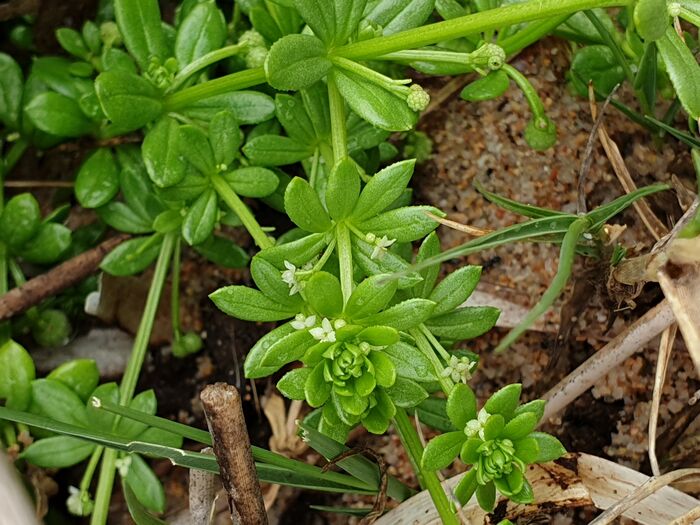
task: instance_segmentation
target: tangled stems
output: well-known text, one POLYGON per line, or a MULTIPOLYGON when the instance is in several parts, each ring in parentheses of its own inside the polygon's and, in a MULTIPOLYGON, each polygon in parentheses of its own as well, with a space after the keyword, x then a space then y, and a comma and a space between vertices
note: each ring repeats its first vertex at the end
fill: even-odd
MULTIPOLYGON (((168 233, 163 240, 143 313, 134 344, 119 390, 119 401, 122 406, 127 406, 134 394, 139 375, 145 358, 162 291, 166 281, 169 264, 174 250, 176 239, 176 233, 168 233)), ((91 519, 91 525, 102 525, 107 523, 110 499, 114 482, 114 477, 118 452, 116 449, 108 449, 104 452, 95 499, 95 506, 91 519)), ((117 417, 115 424, 119 421, 117 417)))

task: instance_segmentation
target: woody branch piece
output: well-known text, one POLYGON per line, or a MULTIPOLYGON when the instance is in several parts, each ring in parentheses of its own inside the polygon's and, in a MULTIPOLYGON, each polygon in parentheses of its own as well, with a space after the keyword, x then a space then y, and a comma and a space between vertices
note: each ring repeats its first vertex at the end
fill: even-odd
POLYGON ((12 290, 0 297, 0 320, 5 320, 21 313, 38 304, 45 299, 55 295, 79 282, 96 271, 105 256, 130 236, 126 235, 118 235, 103 242, 96 247, 83 253, 28 281, 23 285, 12 290))
POLYGON ((267 525, 268 522, 261 491, 257 476, 239 394, 234 386, 223 383, 217 383, 207 386, 201 393, 200 397, 212 439, 213 449, 219 465, 221 478, 229 499, 229 506, 234 523, 241 525, 267 525))

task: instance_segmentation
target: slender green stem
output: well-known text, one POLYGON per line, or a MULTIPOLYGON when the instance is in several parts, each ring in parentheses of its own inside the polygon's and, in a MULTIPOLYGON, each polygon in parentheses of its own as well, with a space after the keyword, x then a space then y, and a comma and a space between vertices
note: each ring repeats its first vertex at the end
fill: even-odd
POLYGON ((344 101, 338 89, 334 78, 331 74, 328 78, 328 89, 331 121, 332 143, 334 161, 337 162, 347 156, 347 134, 344 101))
POLYGON ((173 252, 171 278, 171 322, 174 338, 174 342, 179 341, 181 337, 180 318, 180 277, 181 271, 181 238, 179 235, 175 242, 175 246, 173 252))
MULTIPOLYGON (((144 310, 134 342, 132 350, 120 387, 120 404, 128 405, 133 396, 148 347, 148 343, 152 330, 160 300, 167 276, 168 268, 175 244, 176 233, 170 233, 165 235, 159 254, 144 310)), ((91 520, 91 525, 103 525, 107 523, 109 507, 114 481, 115 468, 118 452, 113 449, 107 449, 103 456, 95 499, 95 505, 91 520)))
POLYGON ((314 154, 312 158, 311 165, 311 170, 309 176, 309 183, 312 188, 316 189, 317 178, 320 161, 320 155, 321 157, 320 151, 317 146, 314 151, 314 154))
POLYGON ((509 77, 513 80, 523 93, 528 103, 533 114, 534 119, 546 118, 546 114, 544 105, 537 92, 527 78, 515 68, 509 64, 504 64, 501 69, 507 73, 509 77))
POLYGON ((214 187, 218 194, 232 211, 237 214, 244 226, 253 238, 260 249, 272 247, 274 243, 263 230, 251 212, 245 204, 224 179, 219 174, 213 174, 210 179, 214 187))
POLYGON ((389 53, 406 49, 413 49, 465 36, 520 23, 574 13, 581 10, 605 7, 624 6, 630 4, 630 0, 531 0, 527 2, 513 4, 448 20, 439 22, 389 35, 352 43, 333 50, 334 55, 356 60, 361 59, 369 59, 389 53))
POLYGON ((346 304, 352 293, 354 284, 353 281, 353 265, 350 236, 350 233, 345 223, 339 223, 336 228, 336 235, 338 254, 340 273, 341 288, 344 302, 346 304))
POLYGON ((512 35, 504 38, 499 44, 505 51, 507 55, 512 55, 519 52, 525 48, 549 34, 553 31, 568 19, 571 15, 567 14, 531 23, 528 26, 512 35))
POLYGON ((427 327, 422 323, 419 328, 433 346, 440 354, 445 360, 449 361, 451 355, 444 348, 439 341, 427 327))
POLYGON ((570 225, 562 241, 557 272, 550 285, 535 306, 531 309, 517 327, 513 328, 499 344, 494 352, 500 352, 506 349, 542 315, 554 302, 560 295, 567 283, 572 271, 572 267, 576 252, 577 244, 581 236, 590 226, 590 220, 585 216, 577 219, 570 225))
POLYGON ((430 343, 422 332, 422 324, 416 329, 410 329, 409 333, 415 340, 418 348, 430 361, 433 366, 442 390, 448 396, 454 386, 454 384, 449 377, 443 377, 441 374, 445 367, 436 354, 430 343))
POLYGON ((91 455, 90 459, 83 474, 83 476, 80 485, 80 490, 85 492, 89 490, 92 480, 100 459, 105 449, 105 446, 97 446, 91 455))
POLYGON ((421 459, 423 452, 423 448, 416 430, 413 426, 404 409, 397 408, 397 412, 394 418, 394 422, 396 430, 408 455, 419 482, 422 488, 428 490, 435 506, 442 521, 443 525, 459 525, 460 522, 455 513, 451 510, 451 506, 446 494, 437 476, 436 472, 432 471, 428 471, 421 468, 421 459))
POLYGON ((237 54, 242 50, 244 46, 239 44, 234 44, 210 52, 189 64, 176 75, 166 93, 172 93, 177 91, 192 75, 213 64, 237 54))
POLYGON ((29 146, 29 142, 22 138, 20 138, 12 144, 5 158, 5 165, 4 172, 9 173, 14 167, 21 158, 29 146))
POLYGON ((202 99, 235 91, 255 86, 266 82, 266 76, 263 68, 255 68, 234 73, 193 86, 172 94, 165 99, 165 107, 167 111, 175 111, 186 107, 202 99))
MULTIPOLYGON (((450 51, 444 51, 419 49, 417 50, 405 50, 389 53, 375 58, 375 60, 386 60, 406 63, 419 61, 451 63, 460 65, 469 66, 470 54, 450 51)), ((332 60, 337 61, 338 57, 332 60)))

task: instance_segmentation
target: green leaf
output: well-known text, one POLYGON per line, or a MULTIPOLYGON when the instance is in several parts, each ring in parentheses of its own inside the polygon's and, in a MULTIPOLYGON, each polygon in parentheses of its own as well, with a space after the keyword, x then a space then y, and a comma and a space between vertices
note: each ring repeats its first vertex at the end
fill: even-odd
POLYGON ((68 423, 79 426, 87 426, 87 415, 85 407, 82 401, 74 391, 60 381, 49 379, 37 379, 32 382, 32 399, 31 410, 37 414, 47 416, 62 422, 68 423))
POLYGON ((0 348, 0 399, 4 399, 6 407, 17 410, 26 410, 31 402, 32 381, 35 377, 35 367, 32 359, 26 350, 21 345, 9 339, 0 348))
POLYGON ((567 216, 567 213, 540 207, 516 201, 488 191, 479 183, 475 181, 474 186, 486 199, 500 207, 511 212, 531 218, 542 218, 567 216))
POLYGON ((519 493, 510 495, 509 499, 515 503, 524 504, 529 504, 533 503, 535 499, 533 490, 530 484, 527 479, 523 479, 523 483, 521 491, 519 493))
POLYGON ((435 303, 426 299, 418 298, 412 298, 399 303, 379 313, 357 320, 360 323, 366 325, 383 325, 392 327, 398 330, 407 330, 415 327, 429 318, 435 307, 435 303))
POLYGON ((74 437, 64 436, 53 436, 36 441, 21 453, 20 457, 41 468, 67 468, 81 462, 91 455, 97 445, 74 437))
POLYGON ((305 400, 304 386, 312 370, 313 369, 305 367, 303 368, 296 368, 286 373, 277 383, 277 389, 286 397, 293 400, 305 400))
POLYGON ((21 257, 27 261, 37 264, 48 264, 56 262, 69 248, 71 241, 71 231, 66 227, 60 224, 46 222, 41 224, 35 236, 21 248, 20 253, 21 257))
POLYGON ((275 345, 275 350, 267 352, 262 359, 260 364, 264 367, 273 367, 277 369, 293 361, 300 360, 309 349, 317 343, 307 330, 301 330, 291 334, 275 345))
POLYGON ((14 247, 24 244, 35 236, 40 226, 41 214, 38 202, 31 193, 23 193, 14 197, 8 201, 0 217, 0 237, 6 243, 14 247))
POLYGON ((287 304, 301 311, 301 299, 298 294, 292 295, 289 294, 290 289, 287 283, 282 280, 280 270, 275 267, 271 262, 259 256, 253 258, 250 267, 251 276, 258 288, 269 298, 280 303, 287 304))
POLYGON ((275 106, 271 97, 263 93, 252 91, 233 91, 225 94, 203 98, 191 104, 184 109, 184 113, 189 117, 199 120, 210 121, 215 115, 224 110, 231 111, 238 124, 256 124, 271 119, 275 113, 275 106))
POLYGON ((391 359, 390 359, 380 350, 370 352, 368 357, 374 366, 375 370, 374 373, 377 385, 384 387, 391 387, 397 381, 396 369, 391 359))
POLYGON ((496 496, 495 486, 493 482, 490 482, 485 485, 479 485, 476 490, 476 494, 477 500, 480 506, 483 510, 487 512, 491 512, 494 508, 496 496))
MULTIPOLYGON (((423 280, 415 285, 413 290, 415 296, 427 298, 434 288, 440 269, 438 264, 424 268, 419 272, 423 280)), ((423 241, 420 246, 416 257, 416 263, 418 264, 429 258, 439 255, 440 251, 440 242, 439 238, 435 232, 431 232, 423 241)))
POLYGON ((215 171, 215 161, 214 154, 207 135, 201 128, 193 125, 179 126, 177 133, 177 146, 179 153, 201 173, 204 175, 208 175, 215 171))
POLYGON ((315 407, 322 406, 328 399, 331 393, 331 384, 326 382, 324 378, 324 362, 319 362, 312 370, 308 376, 304 386, 305 397, 310 406, 315 407))
POLYGON ((333 167, 329 176, 325 194, 325 201, 330 215, 333 219, 338 220, 345 218, 351 214, 359 197, 360 191, 360 172, 356 162, 349 157, 345 157, 337 163, 333 167))
POLYGON ((316 144, 318 141, 317 133, 313 123, 305 107, 301 93, 297 93, 293 95, 282 93, 278 93, 275 97, 276 116, 283 127, 288 136, 304 144, 316 144))
POLYGON ((340 283, 337 277, 327 272, 321 271, 315 273, 306 283, 304 290, 306 300, 312 309, 324 317, 333 318, 339 317, 342 313, 343 309, 343 297, 340 283))
MULTIPOLYGON (((357 339, 361 341, 365 341, 374 346, 382 346, 393 345, 399 341, 399 334, 397 330, 393 328, 385 326, 372 326, 361 330, 357 335, 357 339)), ((386 349, 382 350, 386 353, 386 349)))
POLYGON ((154 512, 161 513, 165 511, 165 493, 161 482, 153 471, 138 454, 133 454, 129 456, 131 460, 127 475, 124 480, 128 486, 134 493, 139 501, 145 508, 154 512))
POLYGON ((546 401, 541 399, 537 399, 524 404, 517 407, 513 413, 513 416, 517 416, 524 413, 529 412, 535 414, 538 421, 543 417, 546 401))
POLYGON ((398 284, 396 280, 387 279, 388 275, 375 275, 363 280, 356 288, 351 295, 346 306, 345 311, 346 315, 351 319, 363 318, 376 313, 383 309, 391 300, 396 292, 398 284))
POLYGON ((222 13, 217 7, 213 0, 197 3, 186 16, 178 28, 175 44, 175 55, 181 68, 208 53, 222 47, 227 34, 226 22, 222 13))
POLYGON ((548 434, 540 432, 532 432, 528 437, 533 438, 537 441, 538 449, 538 455, 535 461, 537 463, 542 463, 555 460, 566 454, 566 450, 558 439, 548 434))
POLYGON ((280 90, 297 90, 308 87, 324 77, 333 66, 327 56, 326 49, 322 41, 312 35, 296 34, 285 36, 274 43, 270 49, 265 64, 265 70, 267 75, 268 83, 273 87, 280 90))
POLYGON ((180 127, 172 117, 164 117, 147 133, 142 146, 143 159, 150 178, 156 186, 164 188, 175 185, 184 178, 186 171, 186 165, 180 151, 179 143, 180 127))
POLYGON ((268 196, 275 192, 279 184, 279 179, 273 171, 261 167, 251 166, 236 169, 225 174, 223 177, 231 186, 236 193, 242 196, 247 197, 260 198, 268 196))
POLYGON ((327 231, 332 227, 331 221, 316 192, 307 181, 299 177, 294 177, 287 187, 284 200, 285 210, 290 219, 298 226, 303 229, 310 232, 319 233, 327 231))
POLYGON ((533 437, 528 437, 514 442, 515 451, 515 455, 520 459, 527 464, 531 464, 535 462, 539 454, 539 447, 537 439, 533 437))
POLYGON ((574 78, 574 86, 580 96, 587 96, 589 81, 606 97, 616 86, 625 80, 625 72, 616 59, 611 49, 605 45, 593 45, 580 48, 574 55, 571 66, 571 73, 574 78))
POLYGON ((371 258, 375 247, 362 240, 353 237, 351 240, 352 247, 353 261, 368 275, 390 274, 400 272, 405 273, 398 280, 398 289, 412 288, 422 278, 415 272, 408 273, 409 264, 399 256, 390 251, 383 253, 381 257, 371 258))
POLYGON ((463 100, 473 102, 491 100, 502 96, 506 91, 510 84, 510 80, 507 74, 501 70, 491 71, 491 73, 472 82, 462 89, 460 96, 463 100))
POLYGON ((99 148, 83 163, 78 172, 75 183, 75 193, 78 201, 84 208, 96 208, 106 204, 119 192, 119 170, 113 155, 108 148, 99 148))
POLYGON ((161 242, 154 242, 153 236, 135 238, 125 241, 107 255, 103 260, 100 266, 101 269, 112 275, 119 276, 124 276, 136 274, 146 269, 158 256, 161 242))
POLYGON ((454 386, 449 395, 446 406, 447 414, 452 424, 458 429, 464 429, 468 421, 476 419, 477 415, 476 398, 474 393, 470 387, 462 383, 459 383, 454 386))
POLYGON ((373 217, 387 208, 398 198, 406 187, 413 173, 416 160, 410 159, 390 165, 374 175, 362 191, 355 206, 351 216, 355 221, 362 221, 373 217))
POLYGON ((464 432, 460 431, 450 432, 440 435, 428 442, 424 450, 421 462, 422 468, 433 471, 445 468, 451 464, 458 455, 467 437, 464 432))
POLYGON ((372 5, 371 11, 367 14, 366 19, 381 27, 383 35, 388 35, 412 28, 418 27, 424 23, 432 13, 435 5, 435 0, 380 0, 372 5))
POLYGON ((657 40, 656 44, 668 74, 685 111, 694 119, 700 118, 700 92, 697 88, 700 83, 700 68, 693 54, 680 37, 673 26, 668 26, 665 35, 657 40))
POLYGON ((476 469, 472 468, 465 474, 454 489, 455 496, 461 505, 466 505, 478 487, 478 482, 476 478, 476 469))
POLYGON ((437 304, 433 314, 435 316, 447 313, 464 303, 474 290, 479 282, 482 268, 478 266, 467 265, 449 274, 437 285, 428 298, 437 304))
POLYGON ((132 489, 128 484, 124 484, 123 490, 129 513, 131 517, 136 525, 166 525, 166 522, 157 518, 149 513, 143 504, 141 503, 132 489))
POLYGON ((86 411, 90 428, 107 428, 112 429, 115 419, 114 414, 100 408, 94 402, 95 399, 105 403, 110 403, 114 405, 119 405, 119 387, 115 382, 105 383, 98 386, 91 394, 91 401, 87 403, 86 411))
POLYGON ((123 202, 113 202, 101 207, 96 210, 101 219, 109 225, 117 230, 125 233, 138 234, 148 233, 152 231, 152 223, 137 213, 123 202))
POLYGON ((102 109, 107 118, 117 126, 120 132, 124 133, 138 129, 158 118, 163 113, 162 97, 158 90, 147 80, 135 74, 119 70, 120 71, 107 71, 98 75, 95 81, 95 89, 102 109))
POLYGON ((73 390, 83 401, 87 401, 90 396, 97 386, 99 382, 100 375, 95 361, 91 359, 75 359, 64 363, 53 370, 46 378, 59 381, 73 390))
POLYGON ((504 420, 509 420, 518 405, 522 388, 522 384, 516 383, 502 388, 493 394, 484 405, 484 409, 490 414, 497 414, 503 416, 504 420))
POLYGON ((294 4, 304 20, 318 37, 330 48, 344 44, 356 30, 368 0, 295 0, 294 4))
POLYGON ((501 434, 502 437, 509 439, 512 441, 516 441, 525 437, 533 431, 537 424, 538 420, 536 414, 529 412, 524 412, 512 418, 506 425, 501 434))
POLYGON ((398 376, 414 381, 423 382, 437 381, 437 375, 431 362, 422 352, 410 344, 403 342, 398 342, 383 349, 384 354, 391 359, 395 367, 398 376))
POLYGON ((195 251, 210 261, 225 268, 242 268, 246 266, 249 260, 248 254, 239 246, 231 240, 217 235, 213 235, 203 242, 194 247, 195 251))
POLYGON ((89 57, 90 51, 87 47, 80 33, 73 29, 65 27, 63 27, 56 30, 56 39, 64 50, 73 55, 79 58, 85 59, 89 57))
POLYGON ((288 261, 297 266, 301 266, 315 257, 326 247, 328 243, 325 235, 320 233, 305 236, 300 239, 262 250, 259 255, 273 264, 280 269, 284 268, 284 261, 288 261))
POLYGON ((505 426, 505 419, 502 415, 498 414, 491 414, 487 419, 483 426, 484 440, 487 441, 495 439, 499 437, 505 426))
POLYGON ((230 110, 225 110, 216 114, 212 119, 209 125, 209 139, 213 150, 217 166, 222 164, 228 166, 238 154, 238 150, 243 142, 243 135, 233 114, 230 110))
POLYGON ((229 286, 218 289, 209 296, 219 309, 228 315, 250 321, 277 321, 293 317, 298 311, 271 299, 260 292, 243 286, 229 286))
POLYGON ((608 220, 621 212, 631 205, 637 200, 655 193, 669 189, 669 186, 665 184, 655 184, 640 188, 625 195, 620 196, 611 202, 597 207, 586 215, 590 223, 590 230, 596 231, 604 225, 608 220))
POLYGON ((440 217, 445 216, 443 212, 432 206, 408 206, 387 211, 362 222, 356 223, 357 228, 365 232, 371 232, 380 237, 385 236, 391 239, 395 239, 400 243, 413 241, 424 237, 439 226, 438 222, 427 216, 428 212, 440 217))
POLYGON ((436 336, 451 341, 456 341, 475 338, 489 331, 495 324, 500 314, 500 310, 493 307, 464 307, 443 315, 430 318, 425 324, 428 329, 436 336))
POLYGON ((266 356, 268 352, 273 352, 277 345, 283 345, 285 340, 289 337, 298 332, 289 323, 285 323, 269 332, 257 341, 246 357, 244 364, 244 372, 246 377, 251 379, 265 377, 272 374, 278 370, 278 367, 270 366, 263 366, 262 361, 266 356))
POLYGON ((313 153, 313 148, 306 144, 301 143, 291 138, 277 135, 262 135, 252 139, 243 147, 243 151, 247 158, 254 164, 262 166, 278 166, 292 164, 310 157, 313 153))
POLYGON ((417 115, 408 106, 404 99, 392 93, 354 72, 335 68, 330 72, 336 83, 339 91, 352 110, 362 118, 374 126, 389 131, 406 131, 413 128, 417 120, 417 115))
POLYGON ((391 387, 386 390, 389 395, 396 406, 403 408, 407 408, 414 407, 419 404, 427 398, 428 394, 422 386, 415 382, 407 378, 397 377, 395 382, 391 387))
POLYGON ((165 35, 163 31, 160 12, 157 0, 114 0, 114 14, 126 48, 136 60, 143 71, 147 70, 151 56, 160 59, 161 64, 169 55, 165 35))
POLYGON ((668 9, 666 0, 639 0, 634 7, 633 20, 639 34, 645 41, 653 41, 657 40, 663 36, 669 26, 669 20, 668 9))
POLYGON ((216 192, 212 189, 208 189, 199 197, 189 209, 184 219, 182 226, 182 234, 187 243, 191 245, 197 245, 209 238, 213 230, 218 217, 218 198, 216 192))
POLYGON ((93 126, 89 119, 85 116, 77 102, 73 99, 61 94, 53 92, 45 92, 34 97, 25 109, 33 124, 39 129, 47 133, 61 137, 78 137, 88 134, 92 130, 93 126))
POLYGON ((10 56, 0 52, 0 122, 10 129, 18 129, 23 97, 23 78, 21 69, 15 60, 10 56))
MULTIPOLYGON (((132 410, 151 415, 155 415, 157 408, 157 401, 153 390, 149 389, 139 393, 130 401, 128 406, 132 410)), ((127 439, 134 440, 147 429, 147 425, 134 419, 122 418, 119 422, 116 430, 119 435, 127 439)))

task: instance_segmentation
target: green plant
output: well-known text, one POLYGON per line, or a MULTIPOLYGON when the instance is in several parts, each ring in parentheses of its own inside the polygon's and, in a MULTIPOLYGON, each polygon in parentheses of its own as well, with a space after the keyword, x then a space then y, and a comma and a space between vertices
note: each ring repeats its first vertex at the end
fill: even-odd
MULTIPOLYGON (((244 369, 250 379, 274 376, 281 393, 315 408, 300 425, 304 438, 329 460, 344 452, 349 430, 358 425, 381 435, 393 423, 423 488, 429 491, 444 523, 457 524, 456 513, 435 472, 458 456, 472 467, 457 489, 462 504, 475 492, 482 507, 492 510, 497 491, 516 502, 527 503, 534 497, 523 475, 527 464, 555 459, 565 451, 555 438, 534 431, 543 410, 540 400, 519 406, 520 385, 511 385, 498 392, 477 412, 475 395, 466 385, 479 361, 476 355, 454 345, 490 331, 500 314, 496 308, 461 306, 476 288, 481 269, 467 265, 439 279, 439 262, 507 243, 526 240, 561 244, 558 274, 541 300, 496 349, 505 349, 558 297, 570 277, 574 256, 607 257, 605 223, 639 198, 667 188, 663 184, 644 188, 580 216, 531 206, 482 191, 491 202, 530 219, 442 253, 435 230, 444 214, 432 206, 413 206, 409 184, 416 161, 429 150, 425 136, 412 131, 431 98, 406 72, 407 66, 427 75, 479 74, 460 92, 464 101, 475 102, 502 97, 512 82, 523 94, 532 112, 523 136, 531 147, 544 150, 555 144, 556 130, 531 82, 507 61, 526 46, 552 32, 567 37, 575 48, 571 71, 571 85, 581 93, 590 79, 599 95, 607 96, 618 82, 629 81, 640 103, 641 115, 613 100, 630 117, 698 147, 696 40, 674 32, 672 16, 699 23, 693 2, 598 0, 549 0, 515 3, 449 0, 248 0, 235 3, 230 21, 213 0, 180 2, 172 23, 163 20, 156 0, 115 0, 78 31, 63 27, 55 36, 70 58, 37 57, 25 78, 15 59, 0 53, 0 120, 4 147, 0 175, 9 173, 30 145, 43 149, 86 136, 91 149, 75 177, 74 194, 81 207, 96 210, 98 238, 107 226, 133 236, 103 259, 101 270, 121 277, 155 268, 131 357, 120 384, 99 385, 93 362, 71 362, 39 380, 25 351, 10 339, 0 349, 0 416, 5 444, 15 445, 15 431, 5 420, 34 427, 36 440, 20 456, 40 466, 65 467, 89 458, 81 486, 68 503, 71 511, 105 524, 117 466, 125 475, 126 501, 137 523, 150 523, 163 508, 162 487, 140 455, 164 456, 183 466, 217 472, 215 458, 179 449, 183 437, 210 445, 208 433, 155 417, 156 401, 151 391, 134 395, 161 295, 170 274, 174 355, 183 357, 203 347, 199 335, 180 331, 180 253, 186 245, 220 267, 236 268, 248 265, 256 288, 228 285, 210 296, 219 309, 243 320, 281 323, 258 341, 247 356, 244 369), (285 213, 295 227, 283 234, 260 224, 264 205, 285 213), (222 228, 243 226, 259 250, 253 257, 223 234, 222 228), (407 413, 443 432, 424 449, 407 413), (658 92, 678 100, 659 121, 654 110, 658 92), (692 118, 688 134, 670 125, 680 107, 692 118), (94 504, 89 494, 90 481, 102 461, 94 504), (603 9, 611 5, 623 8, 615 20, 603 9)), ((0 292, 6 292, 9 274, 18 286, 24 279, 18 261, 48 264, 85 249, 63 225, 65 206, 42 220, 36 199, 27 193, 8 200, 0 216, 0 292)), ((261 480, 335 492, 376 493, 380 488, 378 467, 365 458, 346 458, 338 463, 348 474, 331 473, 254 448, 261 480)), ((59 304, 49 303, 26 314, 37 340, 52 345, 70 331, 59 304)), ((401 501, 412 492, 391 478, 387 494, 401 501)))

